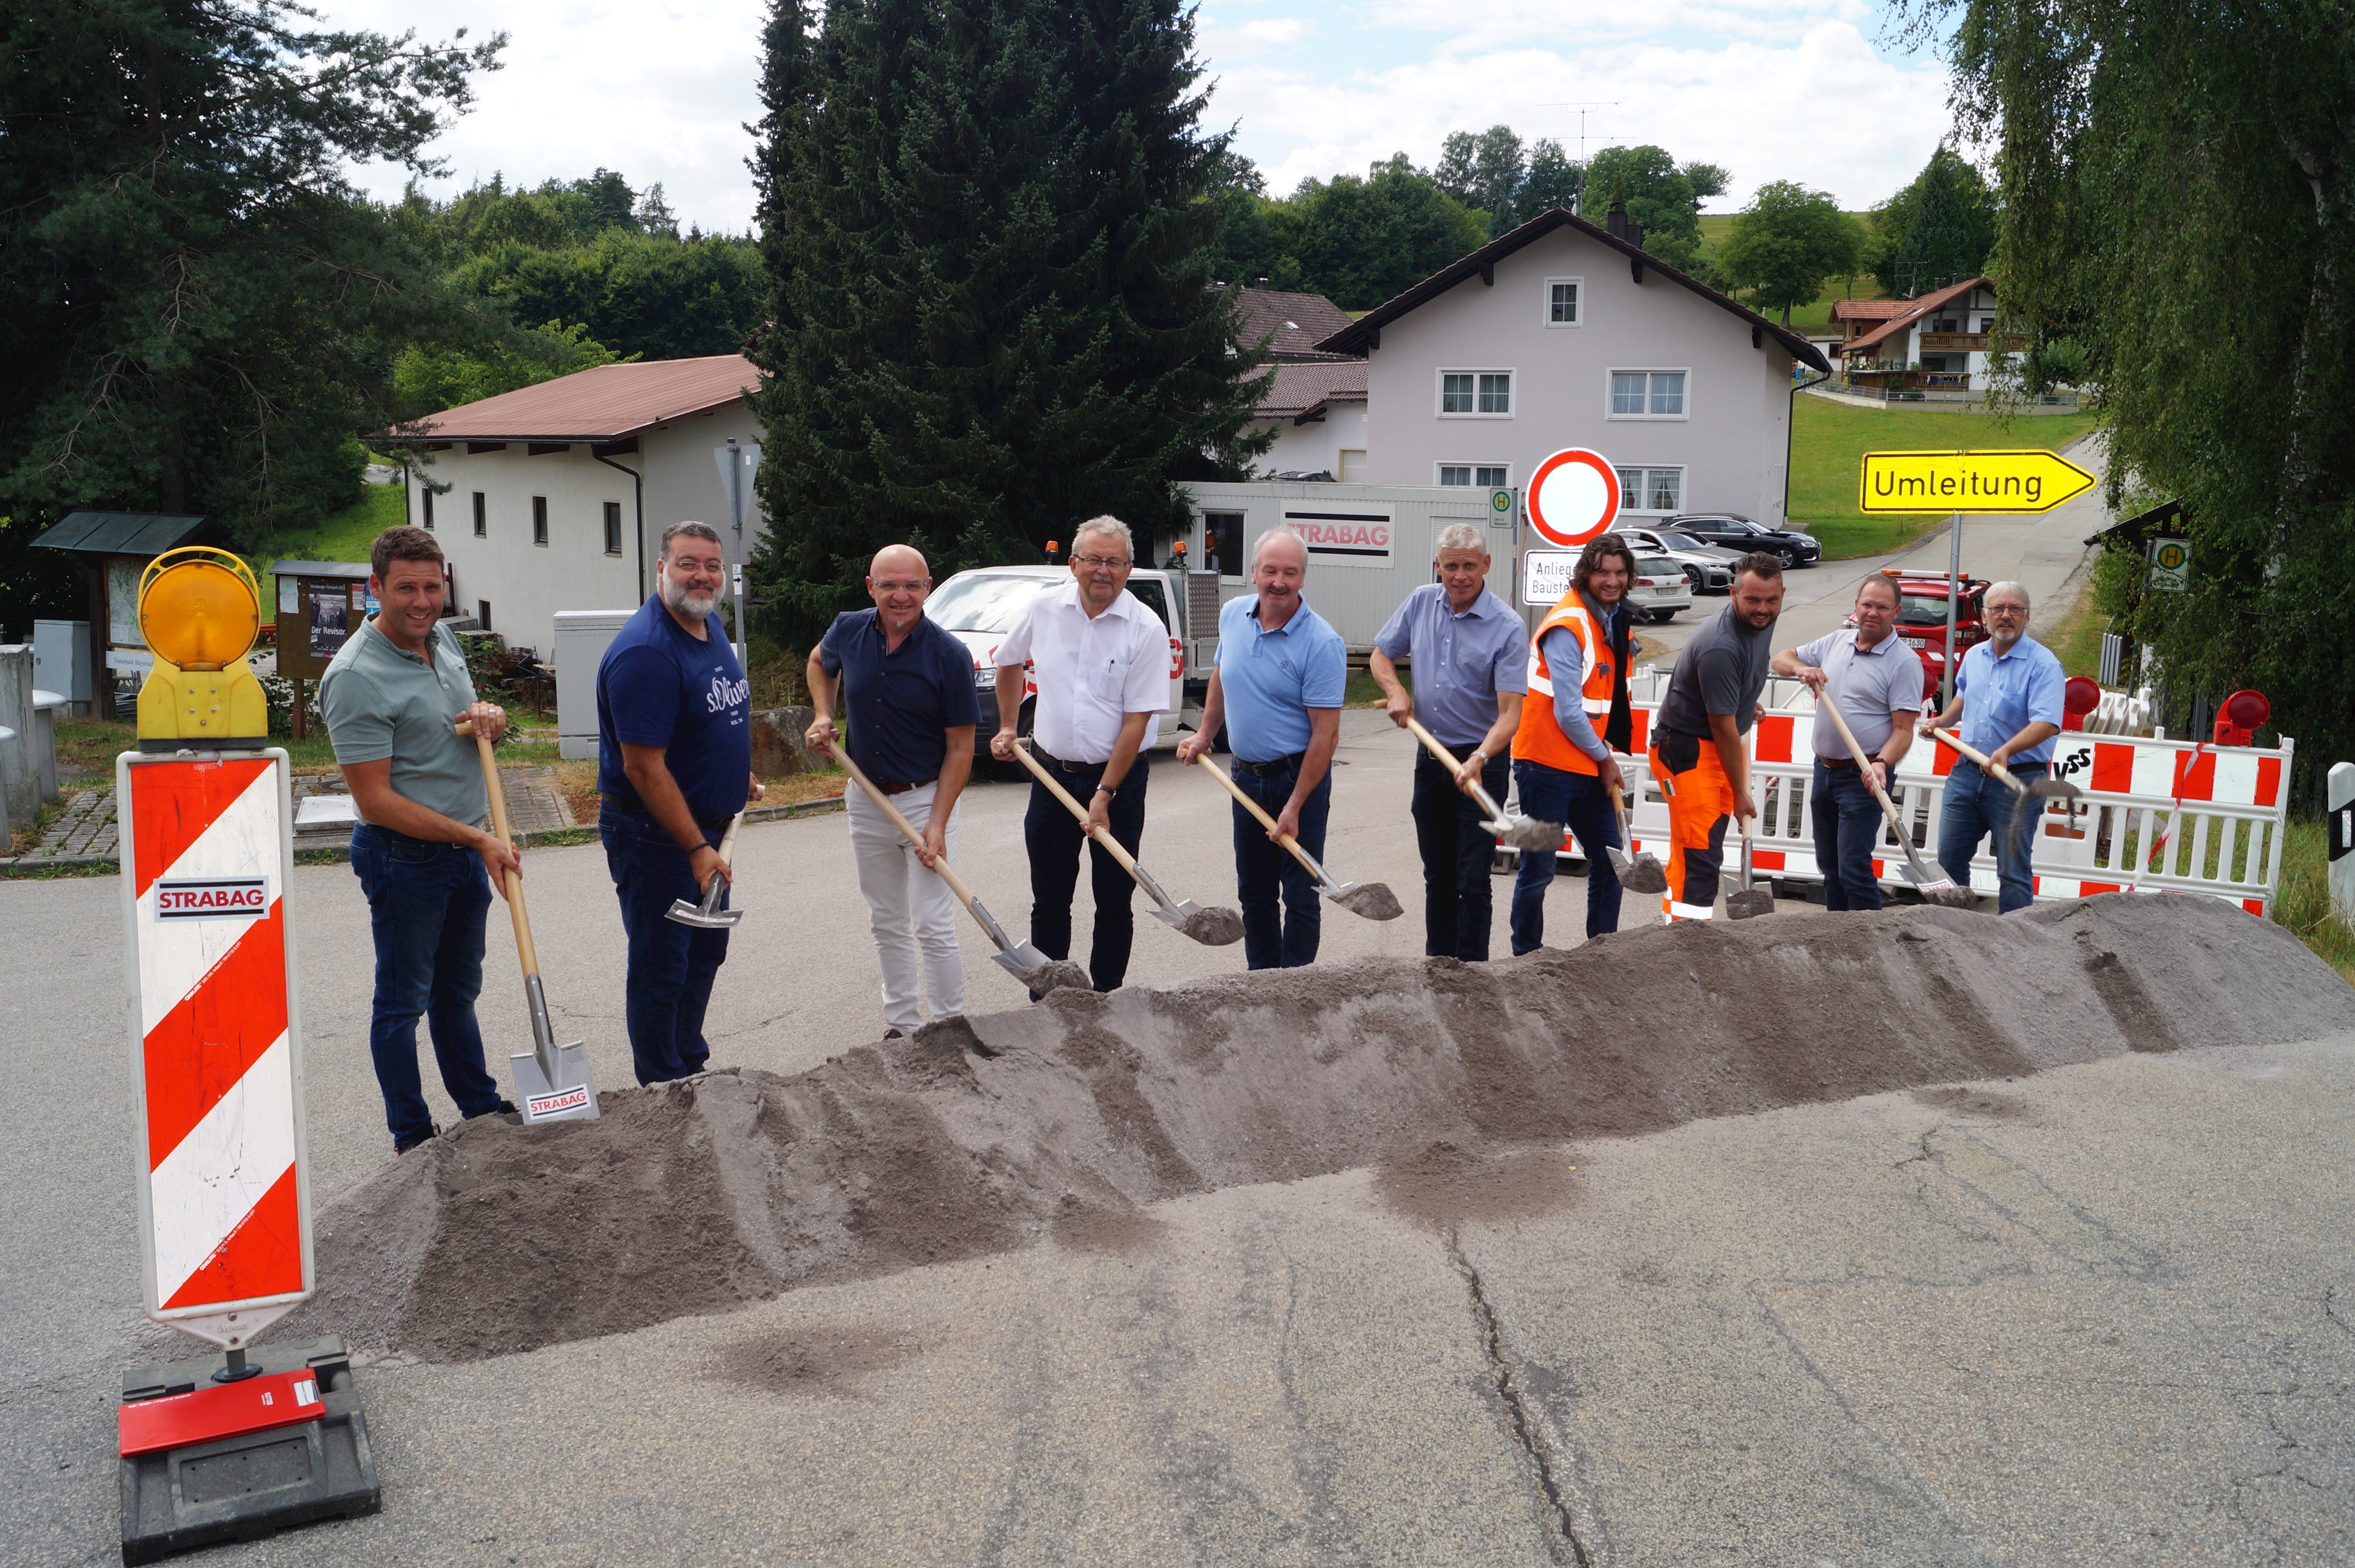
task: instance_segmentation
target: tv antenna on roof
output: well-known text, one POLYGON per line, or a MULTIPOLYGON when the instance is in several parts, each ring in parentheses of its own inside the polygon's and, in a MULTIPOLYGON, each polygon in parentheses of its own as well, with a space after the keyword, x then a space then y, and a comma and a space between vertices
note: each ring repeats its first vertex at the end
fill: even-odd
POLYGON ((1582 169, 1586 162, 1586 148, 1587 137, 1586 120, 1589 112, 1596 109, 1620 106, 1620 101, 1540 103, 1538 107, 1559 107, 1578 110, 1580 118, 1579 139, 1580 143, 1579 162, 1582 169))

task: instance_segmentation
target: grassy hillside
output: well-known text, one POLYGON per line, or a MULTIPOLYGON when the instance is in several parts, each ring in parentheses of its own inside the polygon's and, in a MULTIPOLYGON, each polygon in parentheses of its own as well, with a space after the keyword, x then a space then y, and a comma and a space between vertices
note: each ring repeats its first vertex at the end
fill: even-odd
POLYGON ((2038 416, 2002 421, 1984 413, 1850 408, 1817 396, 1794 397, 1789 512, 1795 526, 1821 539, 1827 560, 1876 554, 1891 550, 1934 525, 1935 517, 1866 517, 1855 509, 1863 453, 1870 451, 2002 447, 2061 449, 2085 433, 2096 422, 2091 414, 2038 416))
MULTIPOLYGON (((322 521, 315 530, 288 535, 274 558, 352 562, 367 562, 373 539, 386 528, 406 522, 406 486, 368 485, 359 503, 322 521)), ((275 580, 265 572, 269 560, 252 561, 256 572, 262 575, 265 603, 275 604, 275 580)))
MULTIPOLYGON (((1833 302, 1841 298, 1871 299, 1882 297, 1883 293, 1875 278, 1861 272, 1853 278, 1831 278, 1815 302, 1793 311, 1790 324, 1796 331, 1821 333, 1830 328, 1830 311, 1833 302)), ((1713 258, 1716 248, 1731 229, 1734 214, 1702 214, 1699 219, 1702 234, 1704 257, 1713 258)), ((1869 214, 1854 212, 1846 215, 1861 224, 1869 223, 1869 214)), ((1779 322, 1779 311, 1769 314, 1779 322)))

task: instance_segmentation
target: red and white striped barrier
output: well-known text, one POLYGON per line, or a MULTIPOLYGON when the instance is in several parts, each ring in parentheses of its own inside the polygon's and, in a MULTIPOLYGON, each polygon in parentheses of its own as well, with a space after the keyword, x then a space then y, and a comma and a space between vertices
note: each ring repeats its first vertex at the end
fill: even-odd
POLYGON ((247 756, 123 755, 117 763, 121 865, 139 1122, 137 1172, 145 1305, 150 1317, 234 1349, 311 1293, 314 1274, 303 1117, 300 1027, 284 896, 293 864, 287 753, 274 749, 247 756))
MULTIPOLYGON (((2030 857, 2038 899, 2065 899, 2127 890, 2192 891, 2232 900, 2260 919, 2268 915, 2278 884, 2294 741, 2285 738, 2277 748, 2223 748, 2190 741, 2064 731, 2056 741, 2051 776, 2075 784, 2083 794, 2073 814, 2057 802, 2045 807, 2030 857)), ((1753 790, 1762 812, 1753 841, 1755 870, 1786 882, 1820 880, 1807 803, 1813 777, 1813 695, 1798 681, 1774 679, 1764 701, 1768 710, 1752 731, 1753 790)), ((1644 756, 1650 718, 1666 688, 1666 672, 1646 669, 1631 678, 1636 735, 1635 768, 1628 773, 1632 851, 1649 850, 1665 859, 1669 850, 1667 807, 1646 776, 1644 756)), ((1935 858, 1944 783, 1956 761, 1951 750, 1917 739, 1892 778, 1891 795, 1927 859, 1935 858)), ((1888 887, 1903 888, 1902 861, 1885 825, 1880 840, 1891 852, 1875 862, 1876 876, 1888 887)), ((1991 838, 1973 860, 1972 888, 1991 896, 1998 888, 1991 838)))

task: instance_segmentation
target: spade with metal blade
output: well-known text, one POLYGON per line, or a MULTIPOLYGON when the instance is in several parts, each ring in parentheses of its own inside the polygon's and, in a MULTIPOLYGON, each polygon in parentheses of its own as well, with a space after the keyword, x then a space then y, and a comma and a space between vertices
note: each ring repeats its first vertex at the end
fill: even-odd
MULTIPOLYGON (((1668 891, 1665 868, 1656 856, 1647 851, 1631 856, 1625 849, 1614 846, 1609 852, 1613 867, 1625 889, 1641 894, 1657 894, 1668 891)), ((1625 805, 1624 792, 1614 785, 1611 791, 1615 818, 1622 844, 1632 843, 1632 837, 1625 805)))
MULTIPOLYGON (((715 869, 700 904, 675 899, 666 917, 679 923, 701 929, 730 929, 742 921, 744 911, 718 909, 718 901, 730 884, 725 877, 715 869)), ((721 862, 732 865, 732 849, 743 815, 741 810, 730 822, 717 850, 721 862)))
MULTIPOLYGON (((1384 883, 1337 883, 1292 835, 1283 834, 1277 839, 1316 880, 1323 893, 1345 909, 1369 920, 1385 921, 1400 917, 1404 908, 1384 883)), ((1213 763, 1201 768, 1239 802, 1273 834, 1278 830, 1275 820, 1213 763)))
POLYGON ((1727 911, 1730 920, 1743 920, 1772 913, 1774 910, 1774 895, 1770 891, 1754 887, 1753 883, 1753 846, 1749 817, 1739 818, 1741 841, 1738 889, 1727 895, 1727 911))
MULTIPOLYGON (((1476 777, 1465 789, 1490 816, 1484 825, 1511 848, 1541 853, 1559 851, 1564 841, 1565 825, 1515 814, 1510 816, 1495 801, 1476 777)), ((1417 739, 1453 775, 1461 765, 1450 750, 1435 739, 1418 720, 1409 716, 1406 726, 1417 739)))
MULTIPOLYGON (((992 960, 1030 986, 1032 977, 1046 970, 1051 961, 1027 940, 1014 941, 943 857, 932 867, 993 942, 996 949, 992 960)), ((923 837, 874 784, 850 758, 846 747, 835 746, 831 753, 889 818, 911 846, 921 846, 923 837)))
POLYGON ((1227 945, 1241 939, 1244 931, 1240 912, 1220 907, 1203 908, 1190 900, 1174 901, 1107 829, 1088 827, 1087 811, 1032 754, 1026 741, 1017 739, 1011 746, 1017 757, 1050 792, 1069 809, 1092 838, 1123 867, 1156 903, 1155 915, 1185 935, 1207 945, 1227 945))
POLYGON ((1910 832, 1874 771, 1871 761, 1853 733, 1828 689, 1818 692, 1817 700, 1840 733, 1867 784, 1885 816, 1906 859, 1902 875, 1914 885, 1925 901, 1948 907, 1975 908, 1977 898, 1969 890, 1958 887, 1947 874, 1926 864, 1913 843, 1910 832))
MULTIPOLYGON (((510 1064, 522 1116, 527 1125, 563 1119, 600 1119, 601 1111, 589 1071, 583 1040, 559 1045, 554 1039, 540 976, 519 873, 511 869, 506 876, 506 891, 522 970, 533 1042, 532 1051, 510 1055, 510 1064)), ((514 847, 497 765, 489 739, 476 732, 469 720, 459 720, 456 731, 475 738, 496 834, 511 850, 514 847)))

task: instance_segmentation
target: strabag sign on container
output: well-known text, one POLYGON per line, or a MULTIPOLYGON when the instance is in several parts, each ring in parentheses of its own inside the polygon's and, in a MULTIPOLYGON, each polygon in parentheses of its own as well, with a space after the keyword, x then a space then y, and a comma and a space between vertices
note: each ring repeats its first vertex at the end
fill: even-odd
POLYGON ((1310 558, 1348 564, 1387 565, 1391 556, 1394 533, 1392 517, 1386 512, 1337 506, 1327 508, 1286 508, 1283 513, 1284 526, 1300 536, 1310 558))

